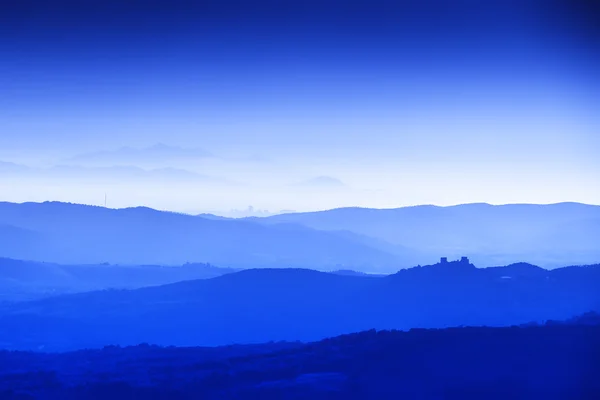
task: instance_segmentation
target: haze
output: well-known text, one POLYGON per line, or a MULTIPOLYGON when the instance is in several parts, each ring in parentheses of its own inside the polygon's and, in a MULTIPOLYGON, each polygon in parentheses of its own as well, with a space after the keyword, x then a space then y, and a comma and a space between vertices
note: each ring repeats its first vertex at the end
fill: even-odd
POLYGON ((0 189, 2 200, 16 202, 55 200, 104 205, 105 193, 110 208, 140 205, 185 212, 213 212, 237 216, 230 210, 305 211, 347 206, 390 207, 420 204, 581 202, 600 204, 599 117, 597 31, 588 10, 577 2, 460 2, 450 9, 441 2, 376 2, 370 8, 359 4, 341 9, 336 1, 304 2, 302 6, 228 1, 191 5, 181 0, 168 7, 159 2, 104 2, 93 5, 67 1, 43 2, 31 0, 2 6, 0 128, 0 189))

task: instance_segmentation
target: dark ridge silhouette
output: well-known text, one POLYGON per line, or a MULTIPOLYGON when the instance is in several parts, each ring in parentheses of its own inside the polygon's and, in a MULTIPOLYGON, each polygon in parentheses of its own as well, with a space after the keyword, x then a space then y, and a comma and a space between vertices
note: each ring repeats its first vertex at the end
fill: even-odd
POLYGON ((538 266, 532 264, 526 263, 515 263, 507 266, 499 267, 489 267, 490 273, 497 273, 497 274, 507 278, 518 277, 535 277, 544 276, 547 274, 546 270, 538 266))
POLYGON ((571 203, 563 203, 547 205, 517 204, 496 206, 482 203, 443 207, 427 205, 392 209, 343 208, 325 211, 302 213, 290 213, 256 219, 263 224, 297 223, 316 229, 330 231, 348 231, 402 246, 418 253, 421 260, 434 260, 440 253, 455 257, 467 254, 480 266, 504 265, 524 260, 548 268, 556 267, 575 262, 585 264, 597 262, 600 258, 600 250, 596 243, 600 233, 600 206, 571 203))
POLYGON ((237 271, 233 269, 216 267, 209 264, 186 264, 179 266, 159 266, 155 265, 129 266, 111 265, 107 263, 96 265, 65 265, 0 258, 0 301, 13 301, 33 299, 60 294, 107 289, 133 289, 147 286, 162 285, 187 280, 210 278, 237 271))
POLYGON ((162 399, 394 399, 402 398, 439 399, 489 398, 494 399, 597 399, 600 394, 600 315, 587 313, 569 320, 500 328, 470 327, 436 330, 414 329, 407 332, 371 330, 334 337, 311 343, 289 342, 274 342, 255 345, 217 347, 162 347, 146 344, 128 347, 109 346, 96 350, 86 350, 68 353, 45 353, 0 351, 0 393, 2 398, 79 400, 104 398, 117 399, 145 398, 162 399))
POLYGON ((293 224, 267 226, 250 221, 200 218, 188 215, 158 211, 144 207, 131 208, 118 210, 84 205, 50 202, 46 203, 0 203, 0 226, 10 226, 21 231, 22 235, 13 236, 11 231, 1 235, 12 237, 8 242, 0 241, 0 255, 11 258, 53 262, 67 264, 94 264, 108 262, 115 264, 148 264, 179 265, 188 262, 201 262, 235 268, 264 267, 307 267, 327 270, 345 268, 373 271, 394 271, 411 263, 404 264, 401 256, 375 248, 363 242, 362 238, 328 232, 323 232, 293 224))
POLYGON ((371 274, 363 272, 351 270, 338 270, 334 271, 331 271, 332 274, 350 276, 371 277, 382 277, 386 275, 376 274, 371 274))
POLYGON ((597 266, 560 268, 531 274, 538 269, 525 263, 504 267, 479 269, 465 259, 403 270, 395 274, 375 279, 298 269, 262 269, 246 270, 210 279, 189 281, 134 290, 115 290, 73 294, 0 306, 0 343, 4 348, 57 350, 102 346, 108 344, 127 345, 148 342, 164 345, 218 345, 272 341, 315 340, 348 332, 375 329, 437 328, 461 325, 505 326, 533 321, 560 320, 592 310, 600 310, 600 270, 597 266), (31 330, 30 326, 43 326, 43 330, 31 330))

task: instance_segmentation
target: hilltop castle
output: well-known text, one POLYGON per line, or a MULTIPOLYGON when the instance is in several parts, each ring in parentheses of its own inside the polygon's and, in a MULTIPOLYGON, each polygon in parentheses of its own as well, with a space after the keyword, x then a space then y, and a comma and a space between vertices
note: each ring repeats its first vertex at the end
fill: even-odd
MULTIPOLYGON (((458 262, 462 264, 470 264, 469 258, 464 256, 459 260, 453 262, 458 262)), ((448 262, 448 258, 446 257, 441 257, 440 260, 440 264, 447 264, 448 262)))

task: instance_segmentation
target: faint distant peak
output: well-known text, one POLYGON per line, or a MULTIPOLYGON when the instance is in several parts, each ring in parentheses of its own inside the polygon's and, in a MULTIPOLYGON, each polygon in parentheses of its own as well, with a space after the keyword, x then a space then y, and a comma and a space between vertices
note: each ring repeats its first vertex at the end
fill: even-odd
POLYGON ((88 161, 117 163, 143 161, 166 161, 176 159, 186 159, 214 157, 212 153, 204 149, 198 148, 187 148, 169 145, 162 143, 158 143, 147 147, 141 148, 137 148, 125 146, 114 150, 104 150, 80 154, 70 158, 68 161, 76 161, 83 162, 88 161))
POLYGON ((147 148, 150 150, 161 151, 168 151, 172 149, 181 149, 180 147, 172 146, 167 145, 163 143, 157 143, 147 148))
POLYGON ((106 179, 117 181, 130 180, 155 180, 173 182, 197 182, 217 184, 231 185, 236 183, 223 178, 201 174, 184 169, 169 167, 153 168, 147 169, 132 165, 116 164, 112 165, 98 166, 64 165, 60 164, 47 169, 34 170, 35 173, 48 177, 57 178, 106 179))
POLYGON ((16 172, 27 171, 30 169, 27 166, 11 162, 1 161, 0 159, 0 172, 16 172))
POLYGON ((328 176, 318 176, 298 183, 297 186, 316 187, 331 187, 333 188, 338 187, 338 188, 347 186, 340 180, 336 178, 328 176))
POLYGON ((265 164, 269 164, 273 163, 273 159, 263 155, 259 154, 249 154, 251 155, 238 156, 222 157, 223 159, 234 162, 242 163, 265 164))
POLYGON ((199 157, 213 157, 214 155, 206 150, 199 148, 186 148, 177 146, 173 146, 162 143, 158 143, 144 149, 140 149, 139 151, 144 151, 152 153, 162 154, 185 155, 199 157))

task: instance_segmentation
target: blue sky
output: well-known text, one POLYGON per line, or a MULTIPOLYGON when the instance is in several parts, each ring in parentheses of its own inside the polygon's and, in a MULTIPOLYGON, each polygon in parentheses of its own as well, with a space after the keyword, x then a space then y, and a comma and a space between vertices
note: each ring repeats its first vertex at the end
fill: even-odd
POLYGON ((246 2, 132 1, 45 2, 30 0, 1 6, 0 41, 0 159, 37 168, 51 168, 78 154, 124 147, 147 148, 155 144, 204 149, 218 156, 198 161, 167 159, 160 165, 137 165, 141 168, 178 168, 237 182, 229 188, 159 182, 76 182, 31 173, 27 180, 0 175, 2 200, 18 201, 63 200, 94 202, 109 190, 115 206, 144 205, 181 210, 227 210, 231 208, 318 209, 351 205, 387 207, 424 203, 443 204, 482 201, 493 203, 578 201, 600 204, 599 117, 598 44, 597 7, 586 1, 383 1, 342 2, 330 0, 301 2, 273 1, 246 2), (346 185, 329 188, 297 186, 318 176, 332 176, 346 185))

